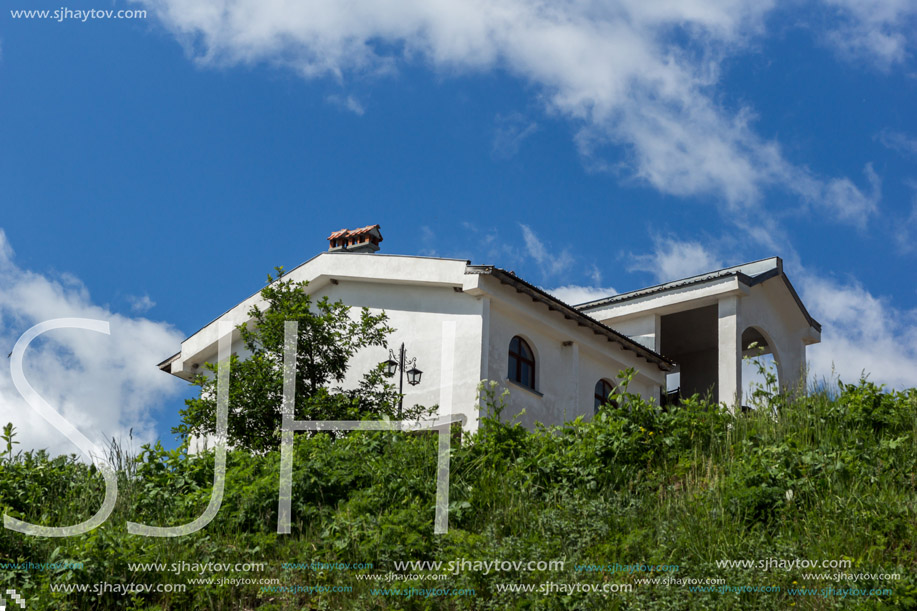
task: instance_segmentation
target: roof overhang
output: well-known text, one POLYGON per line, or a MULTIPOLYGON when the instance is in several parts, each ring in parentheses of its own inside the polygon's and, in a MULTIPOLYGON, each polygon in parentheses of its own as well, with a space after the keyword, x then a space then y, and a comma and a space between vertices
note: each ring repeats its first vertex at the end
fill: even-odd
POLYGON ((752 287, 776 278, 783 284, 800 312, 814 332, 811 343, 816 343, 822 327, 809 313, 783 270, 783 262, 778 256, 757 261, 616 295, 575 306, 576 310, 595 315, 600 312, 607 313, 609 318, 622 318, 640 313, 655 312, 662 314, 683 309, 684 302, 689 301, 696 306, 714 303, 718 298, 732 294, 740 295, 747 294, 752 287))
POLYGON ((181 356, 181 352, 180 351, 156 365, 159 369, 167 373, 172 373, 172 363, 178 360, 181 356))
MULTIPOLYGON (((514 274, 493 266, 477 266, 467 265, 465 273, 471 276, 488 276, 544 305, 551 311, 557 312, 567 319, 581 327, 585 327, 619 345, 624 351, 632 351, 638 356, 655 365, 662 371, 673 371, 676 367, 674 362, 637 342, 601 323, 573 307, 561 301, 535 286, 523 280, 514 274)), ((464 291, 471 293, 481 292, 480 288, 475 287, 468 283, 464 291)))

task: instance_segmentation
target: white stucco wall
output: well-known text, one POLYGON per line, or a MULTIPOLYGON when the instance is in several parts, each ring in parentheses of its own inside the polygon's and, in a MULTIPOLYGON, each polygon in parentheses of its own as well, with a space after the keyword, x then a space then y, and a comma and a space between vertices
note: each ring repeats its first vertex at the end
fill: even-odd
POLYGON ((659 335, 660 316, 655 313, 640 315, 633 315, 629 317, 615 319, 612 328, 644 346, 650 349, 659 352, 659 347, 657 339, 659 335))
MULTIPOLYGON (((393 287, 373 282, 342 281, 337 285, 327 285, 315 294, 316 299, 326 296, 332 301, 340 300, 348 306, 367 307, 375 314, 384 311, 388 317, 388 325, 396 330, 388 337, 388 345, 396 354, 404 342, 408 359, 417 358, 417 366, 423 373, 420 385, 412 386, 404 382, 404 406, 440 406, 439 417, 455 412, 464 414, 472 428, 476 428, 477 412, 474 407, 480 378, 483 318, 481 299, 455 292, 452 287, 420 286, 393 287)), ((355 388, 366 371, 389 358, 388 349, 376 347, 363 349, 351 360, 347 376, 341 386, 345 388, 355 388)), ((398 374, 390 381, 398 388, 398 374)))
POLYGON ((741 335, 748 327, 753 327, 763 334, 770 345, 768 351, 774 355, 780 385, 785 389, 795 391, 797 387, 805 383, 805 346, 820 341, 820 333, 811 326, 794 302, 781 278, 774 278, 752 288, 749 295, 741 300, 738 334, 741 340, 741 335))
POLYGON ((543 305, 508 288, 491 287, 492 295, 490 305, 487 378, 498 382, 510 391, 504 418, 509 419, 525 411, 517 421, 532 429, 537 421, 547 425, 560 424, 580 416, 592 418, 594 405, 594 386, 602 377, 616 384, 618 372, 631 366, 639 371, 628 390, 645 396, 658 398, 658 387, 664 384, 664 373, 656 366, 636 357, 634 352, 622 350, 619 344, 608 341, 606 337, 564 319, 560 313, 550 311, 543 305), (536 392, 507 380, 509 342, 517 335, 523 337, 536 354, 536 392))

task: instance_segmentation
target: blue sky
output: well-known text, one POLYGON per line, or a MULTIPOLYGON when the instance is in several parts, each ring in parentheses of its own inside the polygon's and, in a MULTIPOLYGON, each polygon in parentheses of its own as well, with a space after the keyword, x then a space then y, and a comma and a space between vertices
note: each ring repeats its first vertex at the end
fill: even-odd
MULTIPOLYGON (((40 0, 9 0, 9 10, 146 10, 142 19, 0 17, 0 339, 11 347, 23 330, 46 317, 81 315, 112 319, 114 349, 102 368, 70 344, 39 344, 35 386, 63 409, 112 435, 134 427, 143 440, 166 434, 188 388, 149 367, 177 350, 179 340, 260 287, 274 265, 296 266, 326 247, 325 237, 335 229, 381 223, 384 252, 460 257, 505 267, 573 302, 777 254, 815 317, 824 324, 823 343, 808 352, 815 373, 855 379, 864 368, 877 381, 900 387, 917 384, 917 117, 917 5, 907 0, 829 0, 783 3, 719 0, 585 2, 356 0, 350 3, 240 0, 154 0, 51 3, 40 0)), ((57 446, 53 433, 41 433, 4 373, 0 385, 4 416, 27 430, 28 443, 57 446)))

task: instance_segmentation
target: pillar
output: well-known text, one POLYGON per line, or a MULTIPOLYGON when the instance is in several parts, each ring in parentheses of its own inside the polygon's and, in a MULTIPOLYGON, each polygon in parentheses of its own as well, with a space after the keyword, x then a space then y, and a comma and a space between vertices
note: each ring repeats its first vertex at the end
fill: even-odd
POLYGON ((741 375, 742 357, 741 334, 739 319, 739 296, 732 295, 721 298, 718 302, 718 350, 717 401, 725 404, 732 412, 737 405, 741 405, 741 375))

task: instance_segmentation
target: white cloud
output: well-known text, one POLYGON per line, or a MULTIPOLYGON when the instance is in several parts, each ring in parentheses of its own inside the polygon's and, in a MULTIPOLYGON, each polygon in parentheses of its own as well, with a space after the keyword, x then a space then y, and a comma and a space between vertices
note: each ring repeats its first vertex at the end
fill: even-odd
POLYGON ((520 113, 515 112, 507 115, 498 115, 495 120, 496 126, 492 146, 492 155, 498 159, 510 159, 516 155, 523 141, 538 130, 538 124, 520 113))
POLYGON ((884 130, 876 136, 883 146, 892 150, 907 154, 917 154, 917 138, 913 138, 904 133, 884 130))
POLYGON ((871 187, 869 194, 865 194, 847 178, 833 179, 826 184, 823 195, 817 200, 839 220, 852 222, 858 224, 864 224, 869 216, 876 212, 881 195, 881 181, 869 163, 863 170, 871 187))
POLYGON ((343 96, 334 94, 326 97, 326 101, 334 106, 360 116, 365 115, 365 107, 352 95, 343 96))
POLYGON ((653 237, 654 248, 652 253, 630 255, 631 261, 628 267, 628 271, 642 271, 652 273, 658 282, 663 283, 719 269, 724 267, 720 258, 707 247, 697 242, 689 241, 683 241, 670 237, 653 237))
POLYGON ((14 254, 13 250, 6 237, 4 230, 0 227, 0 270, 5 270, 12 267, 14 254))
POLYGON ((573 263, 573 256, 565 249, 556 254, 552 249, 547 248, 530 227, 523 224, 519 224, 522 230, 527 252, 539 265, 544 275, 550 277, 561 273, 569 269, 573 263))
POLYGON ((137 314, 143 314, 155 307, 156 303, 147 295, 140 296, 128 295, 127 300, 131 307, 131 311, 137 314))
MULTIPOLYGON (((126 439, 130 428, 134 428, 134 439, 141 444, 155 439, 154 408, 186 389, 186 384, 160 371, 155 365, 177 349, 184 336, 169 324, 119 315, 93 303, 85 286, 72 276, 54 278, 18 268, 5 233, 0 229, 0 344, 9 352, 23 332, 35 324, 55 318, 73 317, 103 320, 110 323, 111 334, 107 336, 87 331, 67 330, 52 331, 33 342, 26 353, 24 363, 26 376, 32 386, 53 406, 93 441, 101 442, 110 437, 126 439)), ((0 373, 0 420, 14 422, 23 448, 48 448, 55 453, 78 452, 72 444, 30 409, 12 385, 8 359, 4 359, 0 373)))
MULTIPOLYGON (((844 206, 843 220, 860 223, 862 216, 851 212, 859 199, 857 188, 847 178, 822 178, 785 160, 777 143, 760 137, 751 126, 755 114, 748 108, 730 109, 719 104, 715 91, 723 60, 744 50, 765 31, 765 18, 777 4, 772 0, 621 0, 611 3, 579 2, 552 3, 541 0, 358 0, 343 2, 274 0, 134 0, 142 4, 182 41, 196 60, 204 65, 273 63, 289 67, 305 77, 331 76, 341 82, 352 75, 390 73, 406 63, 425 64, 443 73, 501 70, 529 83, 548 113, 571 119, 578 128, 577 145, 592 165, 602 166, 601 147, 612 146, 627 153, 625 163, 616 165, 666 194, 713 197, 735 209, 759 204, 765 190, 777 188, 811 201, 827 196, 844 206)), ((879 29, 902 13, 904 0, 874 0, 874 4, 899 6, 874 22, 879 29)), ((850 0, 832 0, 832 8, 854 16, 863 12, 850 0)))
POLYGON ((913 252, 917 249, 917 185, 912 184, 911 187, 915 190, 915 194, 912 199, 910 214, 905 218, 900 219, 896 224, 894 232, 899 252, 905 254, 913 252))
POLYGON ((908 58, 914 42, 913 32, 917 22, 917 5, 911 0, 823 0, 827 6, 835 10, 840 20, 827 34, 827 38, 844 57, 855 59, 864 59, 881 68, 887 69, 893 65, 905 62, 908 58))
POLYGON ((843 283, 804 273, 800 278, 799 286, 802 299, 811 313, 823 326, 821 343, 807 348, 807 358, 815 376, 829 378, 833 370, 844 382, 855 383, 863 372, 869 374, 869 379, 899 389, 917 386, 917 310, 899 310, 886 299, 874 296, 856 281, 843 283))
MULTIPOLYGON (((437 256, 443 256, 448 258, 465 259, 478 264, 490 264, 506 268, 523 262, 522 249, 512 247, 505 239, 501 239, 499 228, 491 226, 486 227, 467 221, 463 221, 459 225, 466 232, 454 246, 448 246, 444 253, 440 248, 436 252, 437 256)), ((426 249, 426 241, 422 242, 426 249)), ((426 233, 422 237, 426 240, 426 233)), ((431 229, 430 236, 434 235, 431 229)))
POLYGON ((437 245, 437 238, 435 232, 428 226, 425 225, 420 227, 420 239, 421 247, 419 251, 419 255, 433 257, 438 256, 437 245))
POLYGON ((570 305, 577 305, 615 295, 617 292, 613 287, 584 286, 576 285, 566 285, 551 289, 546 289, 547 292, 561 301, 570 305))

